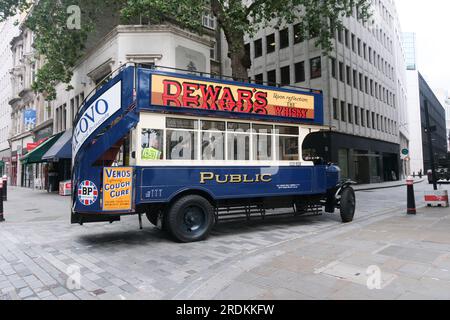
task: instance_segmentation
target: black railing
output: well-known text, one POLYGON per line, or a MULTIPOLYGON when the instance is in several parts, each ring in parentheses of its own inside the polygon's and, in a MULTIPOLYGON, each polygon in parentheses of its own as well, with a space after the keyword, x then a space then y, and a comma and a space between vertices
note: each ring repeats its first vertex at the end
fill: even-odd
POLYGON ((227 76, 220 74, 203 72, 177 68, 161 66, 154 66, 152 69, 156 70, 161 69, 165 69, 175 71, 186 72, 190 74, 198 75, 202 77, 206 75, 216 79, 224 80, 239 81, 245 83, 264 85, 279 88, 288 88, 299 89, 313 93, 317 92, 322 94, 322 90, 318 89, 302 87, 303 86, 297 86, 289 84, 289 85, 278 83, 271 82, 252 79, 234 78, 230 76, 227 76))

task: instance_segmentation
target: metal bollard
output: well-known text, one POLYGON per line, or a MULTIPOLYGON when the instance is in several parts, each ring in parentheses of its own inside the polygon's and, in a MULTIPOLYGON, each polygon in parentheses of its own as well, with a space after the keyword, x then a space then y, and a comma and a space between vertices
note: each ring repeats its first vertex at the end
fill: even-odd
MULTIPOLYGON (((0 222, 5 222, 4 216, 4 212, 3 197, 0 196, 0 222)), ((3 190, 3 183, 0 183, 0 194, 2 194, 3 190)))
POLYGON ((8 179, 6 175, 4 176, 3 177, 3 191, 2 193, 3 197, 3 201, 7 201, 8 184, 8 179))
POLYGON ((407 180, 407 214, 411 215, 415 215, 416 213, 416 207, 414 191, 414 180, 410 175, 407 180))

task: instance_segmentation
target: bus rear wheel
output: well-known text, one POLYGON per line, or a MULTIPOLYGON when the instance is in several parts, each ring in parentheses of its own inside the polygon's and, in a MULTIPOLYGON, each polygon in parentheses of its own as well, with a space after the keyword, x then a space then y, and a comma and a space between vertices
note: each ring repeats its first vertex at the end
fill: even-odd
POLYGON ((214 225, 214 208, 208 200, 198 195, 189 195, 181 198, 174 203, 167 212, 166 219, 168 229, 175 239, 184 243, 200 241, 206 239, 214 225))
POLYGON ((342 191, 340 203, 340 208, 341 218, 343 222, 344 223, 348 223, 353 221, 356 207, 356 200, 355 193, 353 189, 349 187, 347 187, 342 191))

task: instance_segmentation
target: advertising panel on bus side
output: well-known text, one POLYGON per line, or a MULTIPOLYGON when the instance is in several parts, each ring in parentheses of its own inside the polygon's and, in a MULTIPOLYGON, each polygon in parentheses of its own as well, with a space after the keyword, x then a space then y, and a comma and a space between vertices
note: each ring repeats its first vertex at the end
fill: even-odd
POLYGON ((112 167, 110 168, 104 168, 103 179, 103 211, 128 211, 132 209, 133 181, 133 168, 123 167, 112 167))
POLYGON ((281 89, 253 84, 224 81, 179 75, 151 73, 150 86, 150 103, 152 107, 173 107, 185 110, 222 111, 234 114, 234 116, 254 116, 268 118, 288 119, 297 122, 319 123, 323 122, 322 101, 322 94, 318 92, 311 92, 288 89, 281 89))

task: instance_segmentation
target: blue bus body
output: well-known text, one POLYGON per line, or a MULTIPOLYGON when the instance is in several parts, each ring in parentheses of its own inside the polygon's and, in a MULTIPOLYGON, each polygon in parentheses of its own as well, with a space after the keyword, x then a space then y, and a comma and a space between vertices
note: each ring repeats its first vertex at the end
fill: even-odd
MULTIPOLYGON (((105 168, 113 167, 111 161, 105 161, 105 156, 115 145, 119 145, 140 122, 142 112, 146 112, 173 115, 187 115, 197 117, 209 117, 278 123, 302 124, 316 126, 323 126, 323 98, 321 92, 300 92, 314 98, 314 119, 298 119, 286 117, 202 109, 152 105, 151 89, 153 75, 174 76, 174 74, 134 67, 125 67, 120 73, 105 84, 91 97, 87 99, 75 119, 73 143, 73 194, 72 223, 79 223, 101 221, 115 221, 122 215, 145 213, 148 207, 155 205, 169 205, 181 195, 188 193, 200 194, 216 205, 232 200, 284 198, 294 200, 304 197, 316 197, 323 200, 330 197, 330 192, 335 192, 340 180, 340 169, 333 165, 308 165, 292 163, 288 165, 272 166, 209 165, 204 163, 198 165, 176 166, 128 165, 132 173, 131 206, 126 210, 104 210, 104 181, 105 168), (115 90, 115 106, 104 95, 112 95, 111 90, 115 90)), ((253 88, 269 89, 264 86, 177 74, 176 76, 194 81, 206 81, 223 85, 238 85, 243 88, 249 87, 253 88)), ((270 88, 286 94, 297 94, 299 90, 270 88)))

